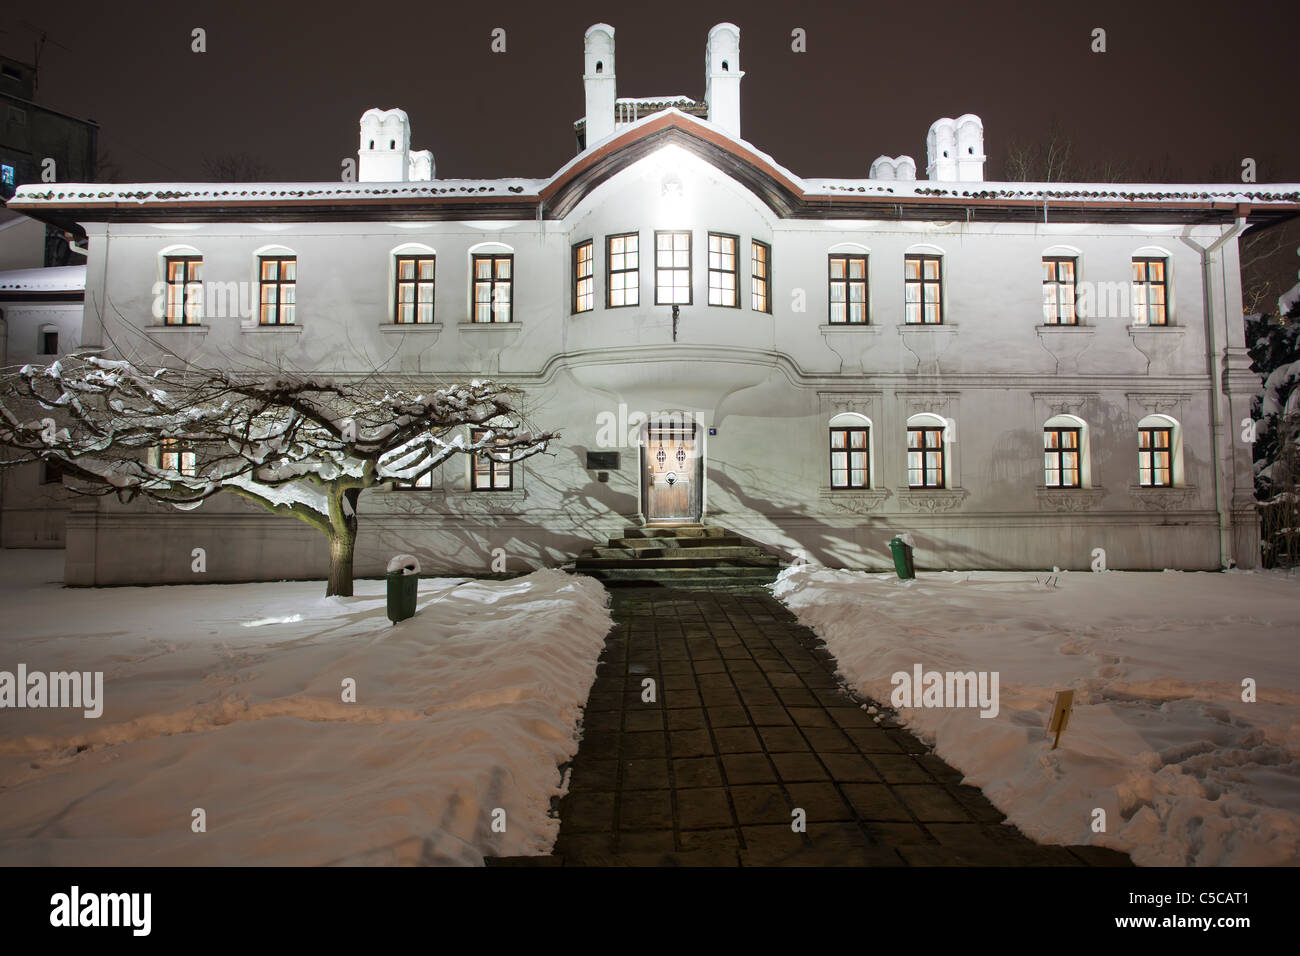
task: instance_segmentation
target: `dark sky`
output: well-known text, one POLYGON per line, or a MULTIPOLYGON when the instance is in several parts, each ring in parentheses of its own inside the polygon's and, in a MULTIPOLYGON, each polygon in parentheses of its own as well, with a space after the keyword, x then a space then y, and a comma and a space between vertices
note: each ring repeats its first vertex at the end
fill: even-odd
POLYGON ((924 170, 925 134, 932 120, 971 111, 983 116, 990 177, 998 177, 1007 141, 1044 139, 1053 120, 1067 129, 1079 155, 1167 165, 1185 180, 1239 169, 1242 156, 1258 160, 1260 182, 1300 181, 1300 120, 1295 109, 1300 46, 1298 5, 1251 2, 921 2, 774 3, 652 2, 621 4, 526 2, 241 2, 71 1, 9 8, 0 42, 3 53, 30 61, 37 28, 49 32, 40 67, 38 103, 101 123, 103 141, 126 181, 201 179, 204 156, 243 152, 259 158, 276 180, 335 180, 343 157, 356 154, 358 117, 367 107, 402 107, 412 116, 413 148, 430 148, 442 177, 548 176, 575 153, 571 123, 583 113, 582 38, 586 26, 602 20, 616 26, 618 94, 703 94, 703 47, 709 26, 728 19, 742 27, 742 131, 746 138, 801 176, 865 176, 876 155, 910 153, 924 170), (1108 53, 1090 52, 1092 28, 1107 29, 1108 53), (190 52, 190 30, 206 28, 208 52, 190 52), (507 53, 489 52, 492 28, 507 30, 507 53), (807 30, 808 53, 790 52, 792 28, 807 30))

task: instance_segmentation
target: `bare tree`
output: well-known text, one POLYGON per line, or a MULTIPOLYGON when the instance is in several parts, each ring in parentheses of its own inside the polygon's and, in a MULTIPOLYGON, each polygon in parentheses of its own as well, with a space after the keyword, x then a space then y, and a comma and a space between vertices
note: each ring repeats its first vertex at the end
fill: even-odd
POLYGON ((47 366, 30 365, 0 376, 0 445, 10 453, 0 467, 40 460, 61 467, 67 488, 84 495, 117 495, 123 502, 142 496, 189 510, 222 491, 240 495, 276 514, 293 516, 322 532, 329 539, 330 563, 326 595, 352 595, 358 500, 362 490, 393 481, 413 483, 458 453, 514 463, 544 450, 557 435, 525 432, 519 390, 489 380, 447 385, 416 396, 374 376, 349 381, 281 372, 255 376, 180 364, 150 372, 129 362, 83 351, 47 366), (465 441, 463 425, 484 429, 475 441, 465 441))
POLYGON ((245 153, 232 153, 206 157, 202 163, 203 174, 208 181, 221 182, 256 182, 266 180, 270 174, 265 162, 258 158, 245 153))

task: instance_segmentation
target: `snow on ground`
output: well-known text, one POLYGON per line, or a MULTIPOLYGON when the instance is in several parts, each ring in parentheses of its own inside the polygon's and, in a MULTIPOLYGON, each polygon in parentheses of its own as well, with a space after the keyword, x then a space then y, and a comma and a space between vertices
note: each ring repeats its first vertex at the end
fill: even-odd
POLYGON ((1000 675, 1000 713, 983 719, 977 709, 900 708, 900 718, 1035 840, 1047 843, 1104 845, 1129 852, 1142 865, 1295 864, 1300 861, 1300 577, 1277 573, 1064 573, 1056 575, 1003 572, 922 572, 916 580, 803 565, 781 573, 773 592, 826 641, 847 681, 865 695, 888 704, 898 671, 997 671, 1000 675), (1045 730, 1055 691, 1075 688, 1075 706, 1059 749, 1052 752, 1045 730), (1242 680, 1248 677, 1258 682, 1258 703, 1242 702, 1242 680), (1091 832, 1092 811, 1099 806, 1107 812, 1107 832, 1091 832))
POLYGON ((0 709, 0 865, 481 864, 484 855, 546 854, 559 828, 548 815, 551 798, 562 792, 558 765, 576 753, 575 729, 610 622, 604 590, 596 581, 548 570, 507 581, 421 580, 417 616, 393 627, 385 617, 384 581, 358 581, 353 598, 325 598, 323 582, 90 589, 61 588, 62 551, 0 551, 0 671, 104 670, 104 715, 87 720, 80 710, 0 709), (193 809, 206 811, 207 833, 191 833, 193 809), (356 703, 342 702, 343 679, 356 680, 356 703), (492 833, 492 810, 505 809, 505 833, 492 833))

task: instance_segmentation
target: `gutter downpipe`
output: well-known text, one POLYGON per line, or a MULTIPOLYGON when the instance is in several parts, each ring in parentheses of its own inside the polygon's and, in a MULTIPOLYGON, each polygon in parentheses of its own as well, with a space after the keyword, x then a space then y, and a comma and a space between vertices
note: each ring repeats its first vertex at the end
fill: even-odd
MULTIPOLYGON (((1245 228, 1247 220, 1239 205, 1233 226, 1201 251, 1205 300, 1207 347, 1211 376, 1212 470, 1218 520, 1221 570, 1232 566, 1231 530, 1224 479, 1221 475, 1221 440, 1224 428, 1223 413, 1223 378, 1226 371, 1226 340, 1222 357, 1218 355, 1215 342, 1213 279, 1213 255, 1228 241, 1234 238, 1245 228)), ((1225 336, 1227 318, 1225 296, 1225 336)))

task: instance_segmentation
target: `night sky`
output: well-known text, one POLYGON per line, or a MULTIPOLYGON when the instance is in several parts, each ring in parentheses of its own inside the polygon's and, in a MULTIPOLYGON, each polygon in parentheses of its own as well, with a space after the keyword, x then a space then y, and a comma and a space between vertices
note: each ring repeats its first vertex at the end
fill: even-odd
POLYGON ((1185 181, 1230 174, 1247 155, 1258 160, 1260 182, 1300 181, 1300 124, 1295 111, 1300 18, 1296 5, 1252 2, 926 3, 456 3, 127 2, 70 2, 9 7, 0 41, 3 53, 30 62, 38 29, 47 31, 36 99, 41 105, 100 122, 101 141, 126 182, 203 179, 203 158, 243 152, 263 162, 273 180, 337 180, 342 157, 356 154, 358 117, 367 107, 402 107, 412 119, 413 147, 433 150, 439 177, 549 176, 576 152, 571 123, 583 114, 582 37, 589 24, 605 20, 616 28, 618 95, 703 94, 705 38, 710 25, 728 19, 741 27, 742 130, 746 138, 803 177, 865 177, 876 155, 910 153, 924 174, 926 131, 934 119, 974 111, 984 119, 989 178, 998 178, 1009 140, 1042 140, 1054 120, 1067 129, 1083 159, 1107 157, 1168 166, 1185 181), (792 53, 789 38, 794 26, 808 31, 808 53, 792 53), (507 53, 494 55, 489 49, 494 26, 507 29, 507 53), (1108 53, 1090 52, 1092 28, 1107 29, 1108 53), (190 30, 207 29, 207 53, 190 52, 190 30))

